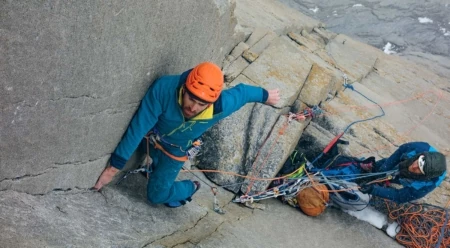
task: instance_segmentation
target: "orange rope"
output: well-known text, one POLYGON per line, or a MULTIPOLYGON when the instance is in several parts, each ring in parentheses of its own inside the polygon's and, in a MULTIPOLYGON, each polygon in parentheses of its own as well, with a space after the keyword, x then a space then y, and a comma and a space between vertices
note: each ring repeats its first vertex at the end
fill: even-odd
MULTIPOLYGON (((272 143, 267 154, 264 159, 262 163, 258 166, 256 166, 257 159, 258 155, 255 159, 255 160, 252 167, 252 174, 255 175, 260 173, 260 172, 263 168, 272 152, 274 147, 277 143, 280 136, 284 134, 284 133, 287 128, 288 124, 288 120, 286 120, 282 127, 279 131, 275 139, 272 143), (254 169, 257 168, 257 170, 254 169)), ((247 192, 244 194, 247 195, 250 191, 254 184, 254 179, 253 181, 252 179, 247 188, 247 192)), ((265 143, 270 136, 270 132, 269 134, 264 143, 265 143)), ((259 149, 258 154, 259 156, 259 151, 262 151, 260 150, 259 149)), ((271 132, 273 130, 272 128, 271 132)))
POLYGON ((268 178, 264 178, 249 176, 243 175, 233 172, 217 170, 184 170, 181 172, 197 172, 214 173, 218 173, 231 175, 247 179, 251 180, 262 181, 271 181, 281 179, 283 179, 291 176, 298 172, 298 171, 303 168, 300 168, 291 173, 280 177, 268 178))
POLYGON ((396 240, 401 244, 409 248, 426 248, 437 247, 440 237, 443 236, 439 247, 446 248, 450 247, 450 221, 448 221, 449 216, 445 216, 448 209, 442 209, 432 205, 410 204, 405 204, 399 205, 385 199, 385 203, 389 214, 389 218, 397 221, 401 227, 401 229, 396 236, 396 240), (445 225, 446 219, 447 217, 447 222, 445 225))

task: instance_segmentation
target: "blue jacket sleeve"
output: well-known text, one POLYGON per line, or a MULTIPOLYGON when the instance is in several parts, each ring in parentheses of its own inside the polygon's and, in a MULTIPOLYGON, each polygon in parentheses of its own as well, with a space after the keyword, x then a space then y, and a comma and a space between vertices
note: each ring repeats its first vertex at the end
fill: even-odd
POLYGON ((223 113, 227 116, 234 112, 238 110, 243 106, 248 103, 254 102, 258 102, 262 103, 267 101, 268 96, 268 92, 264 89, 260 87, 243 84, 241 83, 234 87, 223 91, 221 97, 222 99, 223 113))
POLYGON ((369 192, 371 195, 376 196, 387 199, 393 201, 397 203, 403 203, 415 200, 423 197, 434 189, 435 187, 434 185, 432 186, 423 187, 418 190, 411 187, 405 187, 401 189, 390 188, 382 187, 375 185, 372 191, 373 192, 369 192))
POLYGON ((157 91, 162 87, 155 87, 157 83, 156 81, 149 89, 143 99, 139 108, 132 119, 125 133, 120 142, 111 156, 110 164, 118 169, 122 169, 137 147, 143 138, 151 128, 153 128, 162 112, 161 102, 159 98, 163 93, 157 91))

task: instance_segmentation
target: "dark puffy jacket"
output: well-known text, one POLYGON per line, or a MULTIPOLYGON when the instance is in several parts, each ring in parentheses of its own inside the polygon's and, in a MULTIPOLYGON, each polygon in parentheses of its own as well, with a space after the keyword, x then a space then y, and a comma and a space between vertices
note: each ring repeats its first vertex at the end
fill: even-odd
MULTIPOLYGON (((447 172, 445 172, 438 177, 437 177, 424 181, 409 179, 398 176, 391 180, 392 183, 401 184, 404 188, 398 189, 387 187, 377 186, 376 184, 370 194, 376 196, 394 201, 398 203, 403 203, 418 199, 423 197, 440 185, 445 178, 447 172)), ((433 152, 437 152, 436 149, 425 142, 410 142, 402 145, 387 159, 376 169, 379 172, 384 172, 394 170, 398 170, 398 164, 406 158, 410 158, 419 153, 427 151, 433 152)))

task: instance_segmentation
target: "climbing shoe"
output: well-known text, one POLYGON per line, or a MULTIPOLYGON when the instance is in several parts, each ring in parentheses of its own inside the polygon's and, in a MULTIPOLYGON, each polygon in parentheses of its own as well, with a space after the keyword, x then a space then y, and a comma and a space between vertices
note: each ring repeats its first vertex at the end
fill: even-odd
POLYGON ((188 202, 192 201, 192 199, 191 197, 199 190, 201 186, 200 182, 196 181, 193 181, 195 189, 192 195, 185 200, 179 201, 177 201, 166 203, 164 205, 171 208, 176 208, 180 207, 184 205, 188 202))

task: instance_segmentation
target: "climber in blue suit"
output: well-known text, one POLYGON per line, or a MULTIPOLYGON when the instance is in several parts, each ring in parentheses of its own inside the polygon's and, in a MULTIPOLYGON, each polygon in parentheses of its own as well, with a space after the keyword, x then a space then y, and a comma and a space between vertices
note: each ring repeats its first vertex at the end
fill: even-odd
POLYGON ((122 139, 111 156, 110 163, 101 174, 93 189, 99 190, 111 181, 116 173, 124 167, 127 161, 146 135, 151 131, 154 143, 150 150, 150 155, 152 159, 152 171, 149 175, 147 187, 147 197, 150 202, 157 204, 163 203, 169 207, 178 207, 185 204, 200 187, 200 182, 190 180, 176 181, 175 180, 184 163, 188 158, 186 152, 205 131, 222 119, 230 115, 248 103, 257 102, 274 105, 280 100, 279 89, 268 90, 255 86, 240 84, 229 89, 223 90, 223 73, 217 65, 209 62, 204 62, 180 75, 163 76, 152 84, 143 99, 139 108, 130 123, 122 139))
POLYGON ((440 185, 445 178, 446 174, 446 160, 445 156, 427 143, 423 142, 410 142, 402 145, 388 158, 379 161, 372 166, 360 168, 367 172, 381 172, 396 171, 395 176, 390 182, 401 185, 400 189, 373 184, 363 185, 359 191, 366 193, 383 198, 391 200, 398 203, 403 203, 415 200, 423 197, 440 185))

